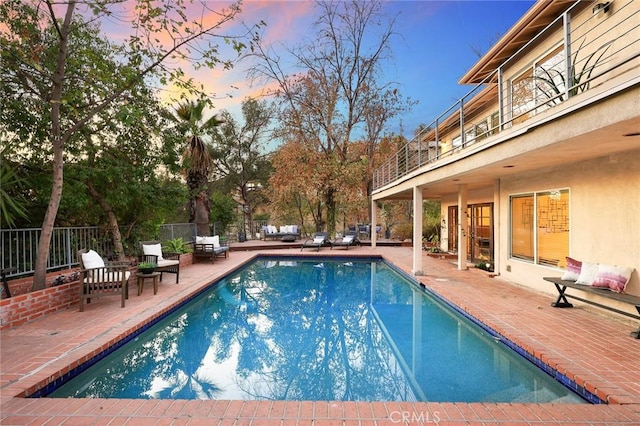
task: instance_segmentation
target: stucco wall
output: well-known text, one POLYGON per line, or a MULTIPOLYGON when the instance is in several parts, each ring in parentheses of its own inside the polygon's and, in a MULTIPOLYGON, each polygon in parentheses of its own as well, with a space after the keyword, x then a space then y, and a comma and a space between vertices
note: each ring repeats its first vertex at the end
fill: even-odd
MULTIPOLYGON (((570 189, 570 256, 583 261, 630 266, 635 268, 626 292, 640 296, 640 281, 638 273, 640 266, 640 172, 639 166, 640 151, 636 150, 623 154, 609 156, 579 163, 559 169, 543 170, 534 174, 525 174, 501 181, 501 200, 500 223, 509 224, 509 196, 514 194, 564 188, 570 189)), ((503 231, 499 244, 500 272, 504 278, 541 290, 553 292, 553 288, 540 279, 544 276, 560 276, 563 271, 557 268, 541 266, 509 258, 509 235, 503 231), (506 271, 508 265, 512 271, 506 271)))

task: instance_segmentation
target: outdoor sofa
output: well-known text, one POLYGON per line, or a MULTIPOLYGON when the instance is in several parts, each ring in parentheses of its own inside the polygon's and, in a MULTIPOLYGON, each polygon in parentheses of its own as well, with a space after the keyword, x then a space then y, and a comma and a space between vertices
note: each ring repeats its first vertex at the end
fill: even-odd
POLYGON ((265 241, 270 238, 274 239, 282 239, 286 237, 293 238, 293 241, 301 236, 297 225, 284 225, 279 227, 279 229, 273 225, 263 225, 262 229, 264 233, 264 239, 265 241))
POLYGON ((219 236, 204 237, 196 236, 196 241, 194 244, 193 256, 194 262, 199 259, 205 259, 209 260, 213 263, 216 257, 228 257, 230 247, 220 245, 219 236))

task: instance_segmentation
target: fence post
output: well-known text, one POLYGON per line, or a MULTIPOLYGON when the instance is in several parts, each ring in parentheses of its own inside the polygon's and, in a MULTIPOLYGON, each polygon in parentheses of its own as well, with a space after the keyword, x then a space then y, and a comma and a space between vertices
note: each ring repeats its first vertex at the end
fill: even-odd
POLYGON ((67 228, 65 234, 66 232, 65 245, 66 245, 65 250, 65 257, 67 260, 66 265, 69 270, 72 266, 71 245, 71 232, 70 228, 67 228))

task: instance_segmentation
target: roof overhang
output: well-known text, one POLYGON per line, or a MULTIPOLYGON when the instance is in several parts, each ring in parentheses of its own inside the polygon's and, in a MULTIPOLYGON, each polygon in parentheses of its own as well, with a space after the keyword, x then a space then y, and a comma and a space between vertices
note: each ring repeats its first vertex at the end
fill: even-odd
MULTIPOLYGON (((478 84, 483 82, 492 73, 515 53, 535 37, 539 32, 550 24, 560 15, 577 1, 573 0, 538 0, 487 53, 459 80, 459 84, 478 84)), ((491 82, 495 82, 496 78, 495 74, 491 82)), ((586 7, 588 2, 584 2, 586 7)))

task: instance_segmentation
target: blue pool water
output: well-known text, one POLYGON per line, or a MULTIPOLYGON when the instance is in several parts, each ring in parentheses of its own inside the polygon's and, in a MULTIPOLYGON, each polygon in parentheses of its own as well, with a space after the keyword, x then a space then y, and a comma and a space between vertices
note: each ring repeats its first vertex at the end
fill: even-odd
POLYGON ((380 260, 284 258, 261 258, 226 278, 48 395, 54 397, 201 399, 339 400, 366 401, 531 402, 580 403, 584 401, 534 365, 504 346, 485 331, 434 298, 393 268, 380 260))

